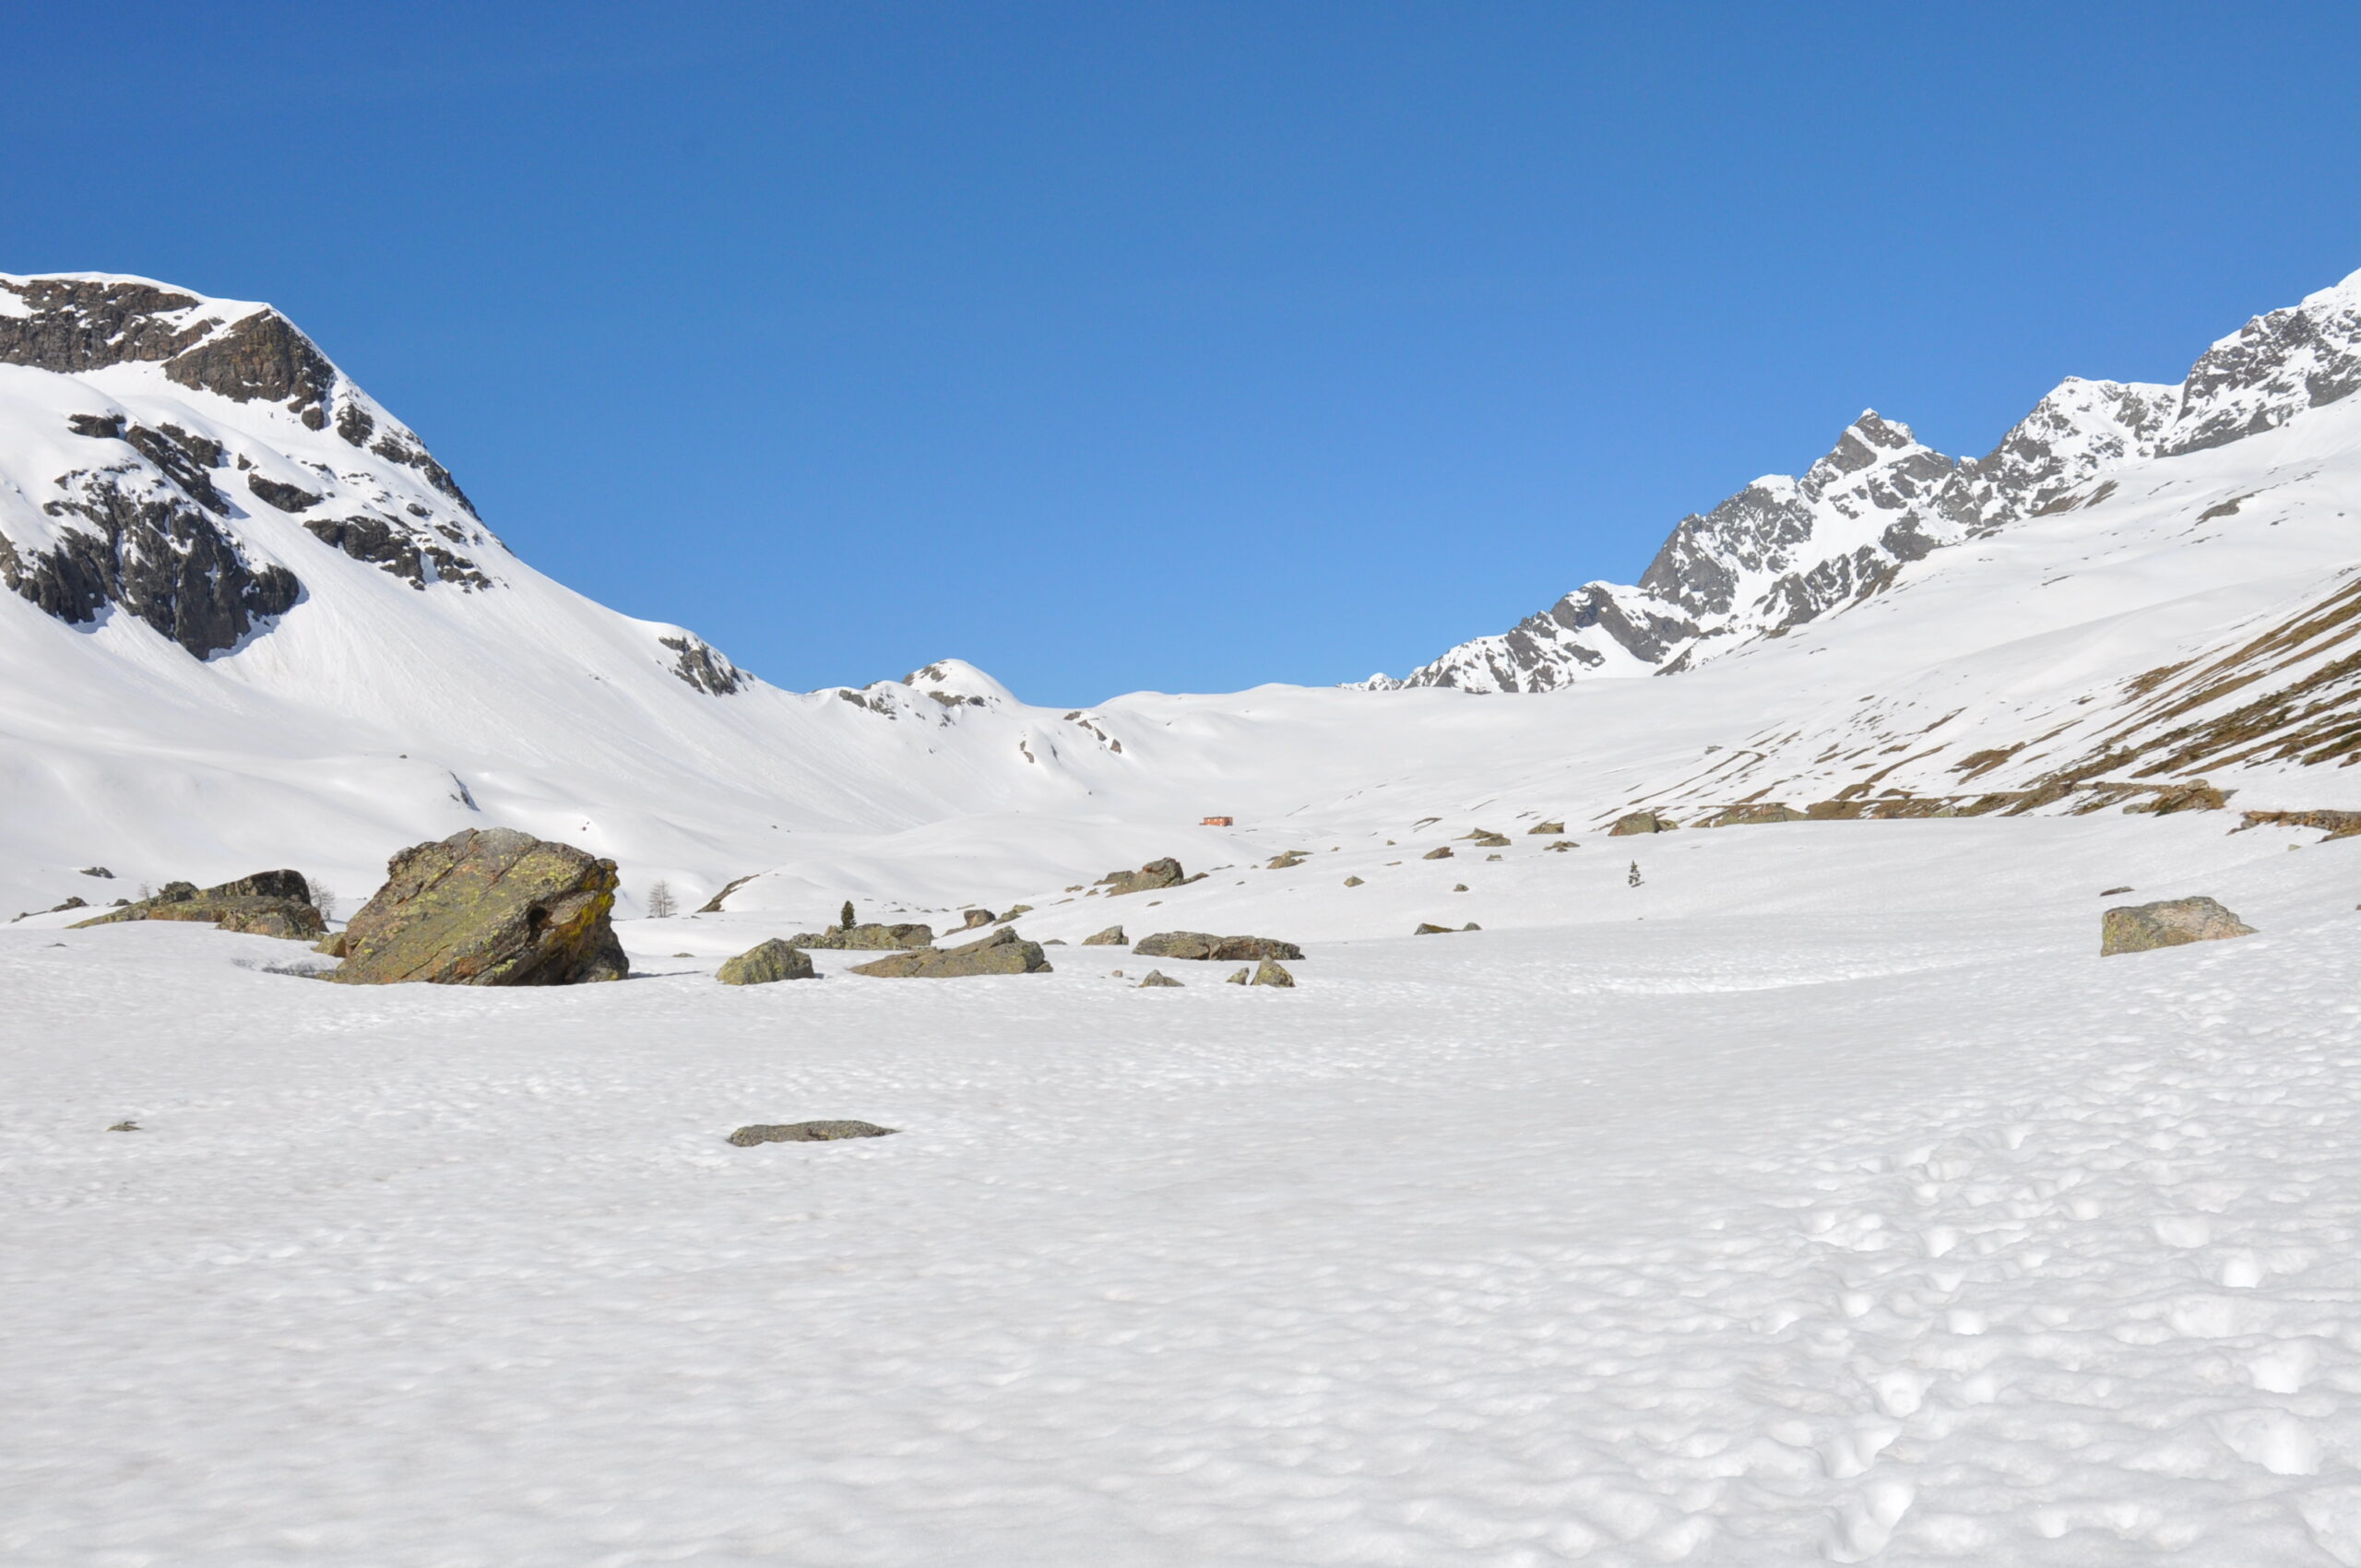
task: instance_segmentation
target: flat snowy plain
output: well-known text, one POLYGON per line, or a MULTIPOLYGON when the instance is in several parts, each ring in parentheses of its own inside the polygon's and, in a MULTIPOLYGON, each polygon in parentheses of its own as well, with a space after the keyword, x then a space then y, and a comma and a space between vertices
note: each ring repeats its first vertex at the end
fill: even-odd
POLYGON ((1111 948, 1052 947, 1055 975, 920 983, 849 977, 735 991, 711 982, 715 960, 832 909, 623 922, 643 980, 564 991, 350 990, 266 971, 299 946, 159 923, 67 933, 44 916, 0 931, 6 999, 0 1561, 36 1564, 526 1568, 653 1564, 2071 1563, 2361 1564, 2361 1004, 2351 971, 2361 846, 2189 816, 1796 824, 1424 861, 1366 841, 1291 871, 1223 874, 1162 900, 1084 898, 1023 919, 1026 934, 1074 940, 1104 923, 1258 932, 1304 943, 1294 992, 1221 985, 1230 966, 1157 961, 1185 990, 1133 990, 1149 963, 1111 948), (2196 892, 2221 897, 2260 936, 2099 959, 2102 907, 2196 892), (901 1129, 885 1140, 738 1149, 722 1140, 742 1123, 858 1116, 901 1129), (1421 918, 1490 929, 1414 940, 1421 918))

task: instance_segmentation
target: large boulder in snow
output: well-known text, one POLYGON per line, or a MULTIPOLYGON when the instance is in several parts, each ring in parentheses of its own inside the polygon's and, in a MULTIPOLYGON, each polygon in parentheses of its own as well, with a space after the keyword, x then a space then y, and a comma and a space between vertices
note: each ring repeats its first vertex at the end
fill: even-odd
POLYGON ((1115 924, 1082 940, 1082 945, 1127 945, 1128 940, 1121 926, 1115 924))
POLYGON ((326 932, 324 918, 312 903, 308 885, 302 874, 290 869, 259 873, 204 890, 185 882, 172 882, 149 899, 120 907, 74 928, 146 920, 167 920, 210 923, 228 931, 293 940, 318 941, 326 932))
POLYGON ((753 985, 793 980, 815 978, 816 972, 809 955, 782 940, 772 938, 720 964, 716 976, 719 983, 730 985, 753 985))
POLYGON ((1203 932, 1171 932, 1157 933, 1141 941, 1133 948, 1135 956, 1194 960, 1251 961, 1279 958, 1299 960, 1305 956, 1297 944, 1276 939, 1247 935, 1219 936, 1203 932))
POLYGON ((756 1124, 740 1127, 729 1137, 730 1144, 743 1147, 776 1142, 830 1141, 893 1135, 897 1130, 857 1120, 829 1120, 784 1124, 756 1124))
POLYGON ((1674 830, 1679 826, 1668 818, 1652 811, 1642 810, 1631 813, 1619 817, 1609 829, 1609 836, 1625 836, 1657 833, 1674 830))
POLYGON ((854 967, 850 973, 879 978, 954 978, 1051 972, 1052 968, 1039 944, 1020 937, 1013 928, 1002 928, 977 941, 951 948, 926 948, 896 955, 854 967))
POLYGON ((892 951, 931 946, 935 935, 927 924, 883 924, 872 922, 855 925, 849 928, 833 927, 824 932, 801 933, 789 939, 791 945, 801 949, 892 951))
POLYGON ((615 862, 508 827, 468 831, 401 850, 388 861, 388 882, 347 922, 345 963, 329 977, 345 983, 424 982, 482 985, 557 985, 623 979, 629 964, 610 921, 619 879, 615 862))
POLYGON ((1097 885, 1104 887, 1109 897, 1175 886, 1194 879, 1186 877, 1180 862, 1175 859, 1168 857, 1152 861, 1136 871, 1116 871, 1101 878, 1097 885))
POLYGON ((2210 897, 2192 897, 2108 909, 2103 913, 2102 956, 2137 952, 2203 941, 2229 939, 2255 933, 2255 929, 2246 924, 2224 906, 2210 897))

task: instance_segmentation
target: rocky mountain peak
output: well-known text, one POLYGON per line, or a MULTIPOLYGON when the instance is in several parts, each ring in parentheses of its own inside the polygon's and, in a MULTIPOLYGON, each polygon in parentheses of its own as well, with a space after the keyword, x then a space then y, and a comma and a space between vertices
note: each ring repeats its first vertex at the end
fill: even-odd
POLYGON ((1866 410, 1800 478, 1764 476, 1704 513, 1681 518, 1634 586, 1591 581, 1507 633, 1462 644, 1400 682, 1373 676, 1361 686, 1444 685, 1482 692, 1549 690, 1577 678, 1670 672, 1847 606, 1883 588, 1907 565, 1947 545, 2032 517, 2084 504, 2095 478, 2129 463, 2205 449, 2253 435, 2361 388, 2361 272, 2290 307, 2258 316, 2209 349, 2179 386, 2069 378, 2047 395, 1982 458, 1959 460, 1923 445, 1907 425, 1866 410))

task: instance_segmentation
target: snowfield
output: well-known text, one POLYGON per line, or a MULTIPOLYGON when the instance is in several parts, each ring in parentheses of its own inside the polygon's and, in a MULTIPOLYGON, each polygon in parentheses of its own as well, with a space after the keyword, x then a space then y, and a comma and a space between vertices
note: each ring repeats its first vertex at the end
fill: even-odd
POLYGON ((1029 936, 1180 926, 1291 936, 1307 946, 1292 992, 1219 984, 1230 966, 1156 961, 1186 990, 1133 989, 1148 964, 1119 949, 1051 946, 1055 975, 929 983, 866 980, 822 953, 823 980, 737 990, 711 982, 718 956, 823 920, 828 906, 623 923, 642 979, 566 990, 344 989, 279 973, 298 945, 160 923, 68 932, 44 916, 0 931, 11 1114, 0 1130, 6 1408, 0 1443, 0 1560, 35 1564, 548 1568, 631 1564, 2361 1563, 2361 1082, 2351 967, 2361 844, 2178 816, 1801 824, 1460 854, 1436 863, 1371 842, 1157 896, 1080 897, 1019 921, 1029 936), (2203 891, 2261 929, 2238 941, 2098 959, 2100 909, 2203 891), (739 1123, 848 1115, 901 1129, 860 1143, 730 1147, 739 1123), (1449 917, 1489 930, 1412 939, 1411 922, 1449 917))

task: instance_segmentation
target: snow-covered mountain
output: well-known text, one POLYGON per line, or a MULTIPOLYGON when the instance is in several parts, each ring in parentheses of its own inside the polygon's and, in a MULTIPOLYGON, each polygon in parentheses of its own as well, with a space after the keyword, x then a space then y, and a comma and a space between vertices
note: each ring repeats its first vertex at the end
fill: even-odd
MULTIPOLYGON (((734 885, 729 906, 819 920, 848 897, 922 910, 1014 899, 1048 907, 1108 870, 1172 853, 1193 869, 1256 865, 1279 850, 1560 818, 1579 831, 1645 804, 1693 824, 1746 805, 1852 816, 2073 811, 2143 802, 2198 781, 2238 807, 2361 809, 2353 636, 2361 634, 2361 366, 2355 279, 2225 339, 2179 388, 2069 381, 1985 458, 1955 463, 1870 414, 1799 480, 1764 481, 1678 530, 1640 588, 1592 588, 1485 654, 1497 678, 1378 692, 1271 686, 1216 696, 1135 693, 1085 709, 1037 708, 956 659, 863 687, 788 692, 749 674, 686 628, 622 616, 546 578, 505 548, 425 445, 279 314, 133 278, 0 278, 0 913, 181 877, 202 883, 286 863, 364 892, 394 849, 492 821, 584 846, 622 863, 628 912, 658 877, 691 907, 734 885), (1551 688, 1511 703, 1472 695, 1515 684, 1551 688), (1570 679, 1681 669, 1673 681, 1570 679)), ((1216 896, 1234 876, 1173 895, 1175 909, 1216 896)))
POLYGON ((2257 317, 2205 351, 2179 386, 2070 379, 2052 391, 1983 458, 1953 459, 1920 444, 1906 426, 1867 410, 1801 478, 1772 474, 1675 528, 1635 586, 1590 581, 1506 633, 1461 644, 1399 681, 1377 674, 1363 687, 1445 686, 1480 693, 1548 691, 1584 679, 1676 672, 1869 599, 1933 551, 2101 497, 2096 480, 2147 460, 2213 448, 2281 425, 2302 410, 2335 401, 2361 386, 2361 273, 2292 307, 2257 317))

